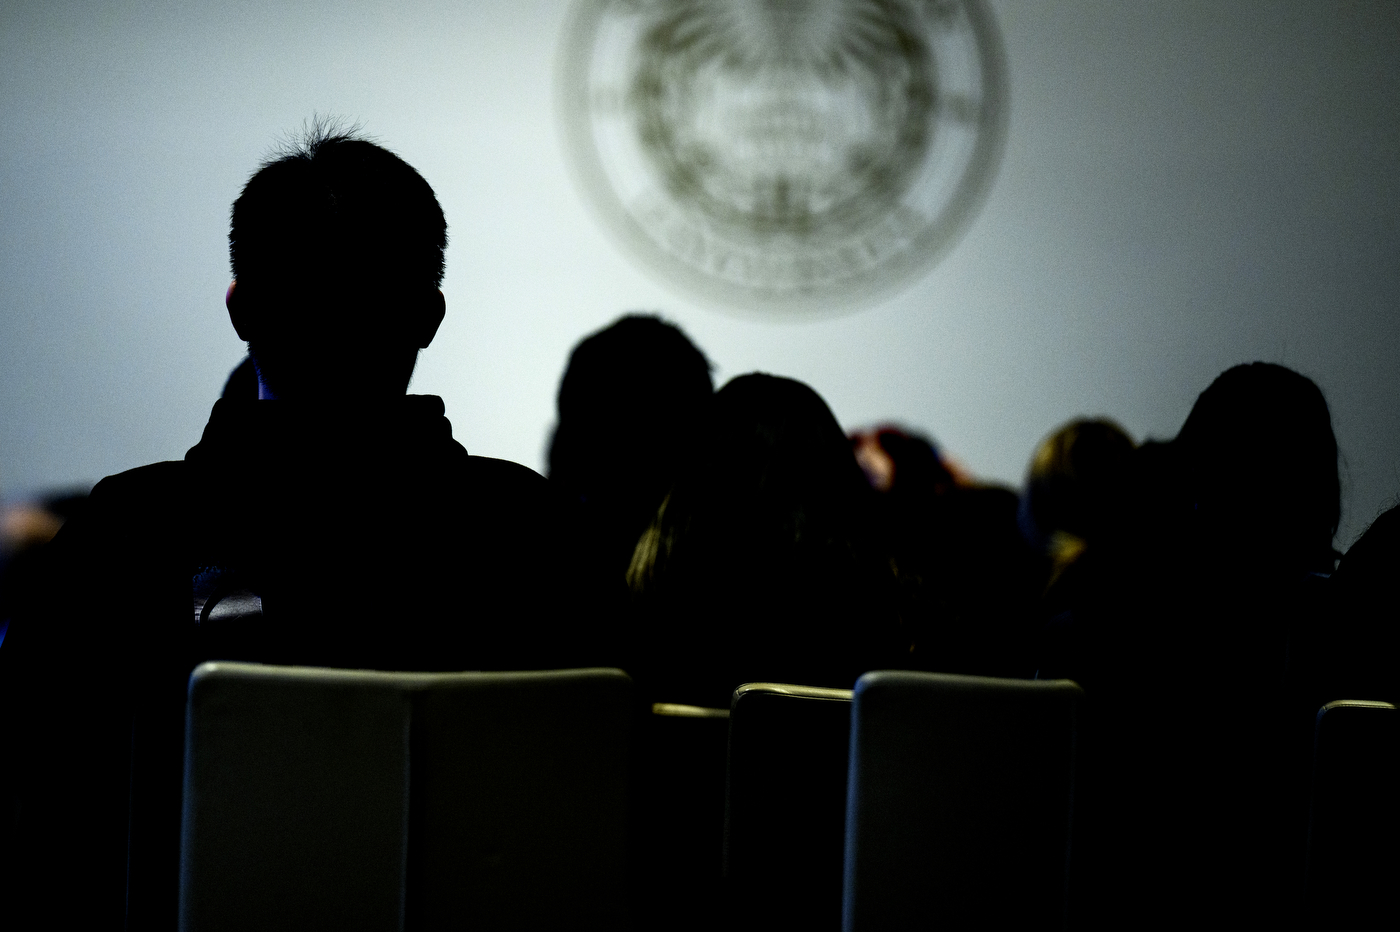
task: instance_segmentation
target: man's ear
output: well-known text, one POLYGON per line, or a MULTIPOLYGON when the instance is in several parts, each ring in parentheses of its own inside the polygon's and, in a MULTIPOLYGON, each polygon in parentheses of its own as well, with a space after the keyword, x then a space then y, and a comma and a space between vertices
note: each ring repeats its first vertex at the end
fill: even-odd
POLYGON ((415 344, 419 349, 428 348, 445 317, 445 297, 440 290, 436 290, 433 296, 423 309, 423 315, 419 324, 418 331, 413 335, 415 344))
POLYGON ((230 284, 226 292, 225 303, 232 324, 240 339, 246 342, 253 338, 252 316, 249 312, 237 288, 236 278, 230 284))

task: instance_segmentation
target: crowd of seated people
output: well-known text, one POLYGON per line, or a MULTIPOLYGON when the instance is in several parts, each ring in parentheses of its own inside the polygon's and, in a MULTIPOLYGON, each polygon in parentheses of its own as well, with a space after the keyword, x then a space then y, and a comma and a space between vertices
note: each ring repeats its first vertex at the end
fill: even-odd
POLYGON ((428 185, 401 159, 350 134, 324 134, 260 170, 235 203, 229 316, 250 349, 185 462, 160 464, 103 480, 73 526, 58 536, 31 592, 64 592, 53 604, 26 596, 16 572, 3 576, 9 635, 0 648, 8 745, 25 750, 4 773, 6 873, 52 898, 62 889, 46 862, 116 878, 96 895, 131 912, 131 876, 107 869, 146 844, 151 872, 171 878, 178 808, 163 804, 150 841, 108 818, 178 794, 180 692, 193 664, 213 658, 403 669, 495 669, 606 665, 628 670, 643 702, 726 708, 735 687, 754 680, 849 688, 865 670, 896 669, 1078 681, 1090 696, 1083 819, 1085 882, 1097 893, 1090 923, 1108 927, 1145 900, 1184 923, 1218 897, 1241 923, 1289 902, 1305 840, 1308 725, 1320 704, 1339 697, 1398 700, 1393 602, 1385 598, 1397 559, 1397 512, 1383 514, 1344 558, 1333 549, 1341 509, 1337 447, 1325 398, 1306 376, 1260 362, 1231 368, 1202 392, 1175 439, 1137 444, 1111 420, 1071 420, 1035 448, 1023 491, 975 482, 920 433, 888 426, 847 435, 814 387, 772 374, 742 374, 715 390, 710 360, 676 327, 652 315, 630 314, 577 345, 561 381, 546 480, 521 466, 470 456, 453 438, 439 399, 404 394, 414 361, 441 323, 445 222, 428 185), (133 739, 160 749, 164 777, 124 771, 133 739), (75 857, 54 833, 81 825, 97 839, 75 857), (58 671, 88 685, 63 699, 42 684, 58 671), (385 302, 402 309, 391 326, 374 314, 385 302))
POLYGON ((1231 922, 1288 922, 1303 880, 1313 720, 1321 704, 1346 695, 1394 700, 1394 624, 1376 608, 1395 562, 1394 512, 1383 515, 1342 561, 1332 546, 1341 511, 1337 448, 1325 399, 1311 380, 1280 365, 1256 363, 1232 367, 1202 392, 1176 439, 1135 444, 1122 428, 1105 419, 1071 420, 1036 447, 1022 494, 969 481, 926 438, 890 427, 853 434, 844 446, 829 410, 807 385, 764 374, 739 375, 716 392, 690 453, 638 541, 626 579, 633 595, 625 663, 652 699, 718 705, 742 682, 761 680, 849 687, 859 670, 884 667, 997 676, 1075 679, 1089 692, 1079 871, 1093 902, 1079 913, 1086 927, 1119 927, 1146 904, 1164 925, 1189 922, 1207 909, 1231 922))

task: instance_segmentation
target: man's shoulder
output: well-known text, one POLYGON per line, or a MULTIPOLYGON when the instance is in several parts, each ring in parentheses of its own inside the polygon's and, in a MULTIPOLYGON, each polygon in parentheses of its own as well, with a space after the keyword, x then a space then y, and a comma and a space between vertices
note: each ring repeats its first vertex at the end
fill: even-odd
POLYGON ((186 488, 188 471, 185 463, 178 461, 166 461, 139 467, 105 477, 93 487, 84 510, 85 515, 100 517, 116 512, 141 511, 174 507, 188 498, 186 488))
POLYGON ((549 487, 547 480, 536 471, 514 461, 475 455, 468 455, 465 460, 469 478, 475 482, 485 483, 502 487, 518 489, 526 493, 546 494, 549 487))
POLYGON ((504 520, 517 521, 528 516, 531 521, 552 521, 557 510, 552 487, 547 479, 532 469, 513 461, 473 455, 464 458, 465 468, 458 474, 462 481, 460 489, 469 510, 481 521, 493 514, 504 520))
POLYGON ((187 471, 183 462, 172 461, 151 464, 108 476, 94 486, 82 507, 62 528, 55 540, 54 555, 74 558, 92 548, 114 550, 127 557, 159 544, 163 538, 179 536, 175 524, 189 502, 187 471))
POLYGON ((184 482, 188 465, 182 461, 163 461, 131 469, 105 477, 93 487, 92 496, 99 497, 125 498, 174 493, 174 485, 184 482))

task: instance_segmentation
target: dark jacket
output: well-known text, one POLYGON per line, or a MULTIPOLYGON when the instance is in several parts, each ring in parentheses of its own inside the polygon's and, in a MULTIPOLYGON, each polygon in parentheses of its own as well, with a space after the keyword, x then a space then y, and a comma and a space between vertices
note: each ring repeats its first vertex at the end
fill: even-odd
POLYGON ((69 523, 47 550, 42 584, 29 612, 15 619, 0 655, 0 685, 5 691, 8 797, 6 895, 88 928, 119 928, 124 907, 133 927, 174 926, 185 683, 197 662, 220 659, 384 669, 522 669, 574 665, 559 628, 559 596, 539 558, 554 547, 548 484, 541 476, 518 464, 468 455, 452 434, 438 397, 409 396, 374 405, 348 403, 333 410, 296 402, 223 399, 216 404, 202 439, 181 462, 158 463, 106 478, 94 488, 85 516, 69 523))

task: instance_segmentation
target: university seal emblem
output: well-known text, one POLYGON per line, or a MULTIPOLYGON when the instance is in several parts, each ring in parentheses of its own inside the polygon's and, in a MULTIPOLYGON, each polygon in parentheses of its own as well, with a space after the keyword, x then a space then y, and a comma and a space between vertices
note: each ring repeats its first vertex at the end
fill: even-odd
POLYGON ((583 186, 607 223, 640 260, 672 281, 745 311, 850 311, 908 281, 947 251, 980 205, 1001 155, 1006 119, 1003 55, 994 22, 982 0, 579 0, 567 24, 559 73, 559 106, 568 148, 583 186))

